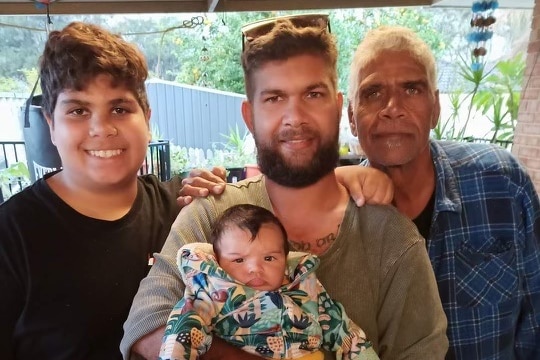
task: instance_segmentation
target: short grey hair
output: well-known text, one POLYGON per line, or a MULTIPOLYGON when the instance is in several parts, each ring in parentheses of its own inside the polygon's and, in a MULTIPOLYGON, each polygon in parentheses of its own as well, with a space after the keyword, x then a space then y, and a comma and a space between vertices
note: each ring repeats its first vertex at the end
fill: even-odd
POLYGON ((437 88, 437 75, 435 58, 431 50, 425 41, 420 38, 415 32, 408 28, 400 26, 381 26, 368 32, 356 50, 350 67, 349 78, 348 99, 355 108, 358 100, 358 93, 360 72, 383 51, 387 50, 394 51, 406 51, 425 68, 429 85, 434 92, 437 88))

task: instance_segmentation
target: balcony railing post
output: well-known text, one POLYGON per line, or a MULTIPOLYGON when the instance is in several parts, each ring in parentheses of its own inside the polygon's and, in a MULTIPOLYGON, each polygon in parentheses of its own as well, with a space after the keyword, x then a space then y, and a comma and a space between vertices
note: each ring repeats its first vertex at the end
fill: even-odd
POLYGON ((139 172, 141 175, 146 174, 154 174, 162 181, 166 181, 170 179, 171 174, 170 173, 170 144, 168 140, 160 140, 149 143, 148 148, 147 155, 143 164, 139 172))
MULTIPOLYGON (((170 141, 166 140, 160 140, 149 143, 147 156, 143 165, 140 170, 140 174, 144 174, 153 173, 162 181, 170 180, 171 174, 170 141)), ((28 168, 31 168, 28 163, 29 159, 27 158, 25 141, 9 141, 7 142, 0 142, 0 169, 4 169, 17 162, 25 161, 28 168)), ((0 204, 14 193, 23 189, 28 183, 28 179, 18 178, 6 185, 5 190, 9 189, 9 194, 1 189, 2 184, 0 184, 0 204)))
MULTIPOLYGON (((1 149, 0 154, 0 170, 9 168, 12 165, 18 162, 26 160, 25 141, 2 141, 0 144, 1 149)), ((4 178, 4 183, 0 183, 0 203, 4 201, 16 192, 21 190, 29 184, 29 179, 20 177, 13 179, 9 178, 6 183, 4 178)))

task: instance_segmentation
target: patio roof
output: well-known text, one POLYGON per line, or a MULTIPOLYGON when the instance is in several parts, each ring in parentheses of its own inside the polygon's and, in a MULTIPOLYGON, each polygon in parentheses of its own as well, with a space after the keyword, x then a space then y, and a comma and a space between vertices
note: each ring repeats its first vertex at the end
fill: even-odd
MULTIPOLYGON (((44 14, 43 8, 36 7, 37 2, 45 3, 50 1, 50 11, 55 14, 101 14, 124 13, 171 13, 256 11, 283 10, 326 9, 370 7, 380 7, 385 6, 394 7, 411 6, 468 7, 472 5, 473 0, 0 0, 0 14, 9 15, 32 14, 44 14)), ((500 7, 519 8, 532 8, 535 0, 499 0, 500 7)))

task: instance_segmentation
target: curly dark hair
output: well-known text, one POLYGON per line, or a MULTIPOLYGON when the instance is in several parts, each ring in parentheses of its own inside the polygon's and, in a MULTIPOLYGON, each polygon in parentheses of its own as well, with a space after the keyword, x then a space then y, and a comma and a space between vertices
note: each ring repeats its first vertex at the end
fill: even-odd
POLYGON ((285 60, 295 56, 308 54, 318 56, 325 60, 331 72, 333 86, 337 89, 337 49, 334 37, 326 30, 316 26, 300 27, 295 26, 290 20, 284 19, 276 21, 274 26, 271 31, 250 41, 243 52, 241 58, 244 75, 246 95, 250 101, 253 96, 254 87, 252 80, 254 72, 267 63, 271 61, 285 60))
POLYGON ((126 86, 135 96, 144 113, 148 113, 149 107, 145 84, 148 74, 148 68, 144 55, 136 46, 124 40, 120 37, 96 25, 80 22, 72 22, 60 31, 54 31, 50 33, 40 60, 40 80, 42 92, 42 111, 52 118, 59 94, 66 90, 82 91, 92 79, 101 74, 111 75, 113 86, 126 86))
POLYGON ((253 241, 259 232, 262 224, 274 224, 279 228, 283 236, 283 243, 285 255, 289 254, 289 247, 286 230, 278 218, 270 211, 262 207, 250 204, 239 204, 231 207, 224 211, 217 219, 213 227, 209 241, 213 244, 214 252, 219 259, 220 249, 220 240, 224 232, 231 227, 237 227, 241 229, 249 231, 252 236, 250 241, 253 241))

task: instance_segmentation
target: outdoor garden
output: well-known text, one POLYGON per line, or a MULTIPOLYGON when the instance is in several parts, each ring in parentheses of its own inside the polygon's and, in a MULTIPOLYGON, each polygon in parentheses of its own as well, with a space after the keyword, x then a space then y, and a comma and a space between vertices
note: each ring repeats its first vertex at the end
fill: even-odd
MULTIPOLYGON (((517 118, 525 64, 525 54, 533 10, 498 9, 490 14, 494 21, 488 26, 492 34, 486 39, 470 38, 477 24, 472 23, 473 13, 470 8, 448 9, 421 7, 394 8, 347 9, 322 11, 330 14, 332 33, 336 36, 339 53, 339 87, 345 94, 347 89, 348 65, 355 48, 366 31, 382 24, 400 24, 414 29, 428 42, 437 57, 442 111, 438 126, 434 130, 432 136, 438 139, 494 142, 510 149, 517 118)), ((151 77, 179 83, 243 94, 243 79, 239 59, 241 48, 240 26, 253 20, 284 14, 280 12, 245 13, 179 14, 136 16, 105 15, 65 16, 53 16, 52 28, 60 28, 75 19, 98 23, 122 34, 125 38, 138 44, 147 56, 151 77)), ((29 93, 37 78, 37 57, 46 37, 45 18, 40 16, 19 17, 2 16, 0 20, 0 40, 4 55, 0 59, 0 104, 11 97, 29 93)), ((170 175, 182 174, 194 167, 206 167, 221 165, 233 168, 255 163, 253 140, 244 127, 232 127, 220 134, 221 141, 215 142, 211 148, 191 148, 168 138, 167 129, 155 129, 155 139, 170 139, 170 175)), ((4 198, 28 184, 28 170, 24 160, 15 161, 10 150, 6 151, 4 146, 4 157, 0 156, 0 187, 4 198)), ((5 130, 20 127, 20 119, 7 116, 0 120, 0 143, 24 141, 23 137, 13 138, 17 131, 5 130)), ((348 140, 344 135, 343 143, 348 147, 348 140)), ((346 118, 343 123, 346 134, 346 118)))

